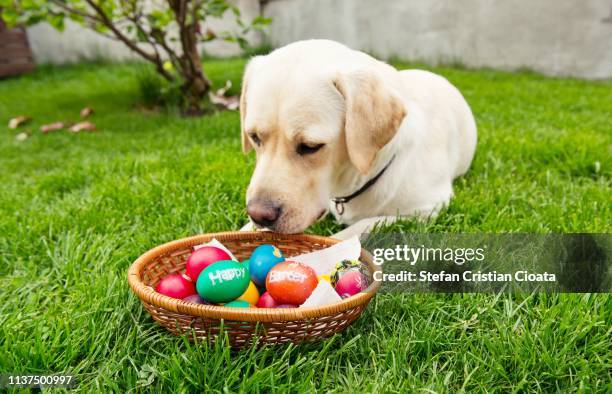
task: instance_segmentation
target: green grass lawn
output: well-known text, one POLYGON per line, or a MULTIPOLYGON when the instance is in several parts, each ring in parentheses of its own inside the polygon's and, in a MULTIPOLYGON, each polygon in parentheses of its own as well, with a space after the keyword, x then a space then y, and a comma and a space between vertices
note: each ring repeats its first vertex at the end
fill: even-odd
MULTIPOLYGON (((167 333, 155 324, 129 289, 125 275, 131 262, 148 249, 163 242, 198 233, 239 229, 245 221, 244 195, 255 157, 241 155, 238 113, 225 112, 197 119, 180 117, 171 111, 156 113, 139 109, 138 66, 86 64, 62 68, 42 68, 28 76, 0 82, 0 372, 77 374, 79 390, 123 392, 134 387, 165 391, 334 391, 338 392, 477 391, 612 391, 612 304, 609 295, 378 295, 360 319, 345 332, 323 343, 233 351, 221 346, 195 345, 167 333), (39 133, 39 125, 58 120, 76 120, 81 107, 93 106, 97 133, 39 133), (34 117, 24 128, 33 131, 32 137, 20 143, 6 126, 10 117, 22 114, 34 117)), ((612 225, 611 199, 612 83, 547 78, 533 74, 434 68, 458 86, 473 108, 479 127, 478 151, 471 172, 455 183, 456 196, 449 208, 431 223, 401 222, 393 230, 449 232, 610 232, 612 225)), ((205 67, 218 87, 228 78, 238 87, 244 60, 214 61, 205 67)), ((340 228, 329 219, 311 229, 312 233, 331 234, 340 228)))

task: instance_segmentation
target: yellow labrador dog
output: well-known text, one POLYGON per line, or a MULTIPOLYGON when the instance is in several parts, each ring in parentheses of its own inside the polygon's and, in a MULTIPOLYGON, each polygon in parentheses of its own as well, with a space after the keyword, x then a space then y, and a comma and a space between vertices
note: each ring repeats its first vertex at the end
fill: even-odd
POLYGON ((470 108, 458 90, 441 76, 422 70, 399 70, 366 54, 329 40, 309 40, 292 43, 265 56, 253 57, 245 70, 240 105, 243 152, 256 151, 257 163, 247 191, 247 211, 251 221, 243 229, 263 228, 282 233, 299 233, 330 211, 337 220, 350 226, 334 236, 343 239, 369 231, 377 223, 388 223, 402 216, 431 217, 449 202, 453 194, 452 181, 469 169, 475 150, 477 138, 476 125, 470 108))

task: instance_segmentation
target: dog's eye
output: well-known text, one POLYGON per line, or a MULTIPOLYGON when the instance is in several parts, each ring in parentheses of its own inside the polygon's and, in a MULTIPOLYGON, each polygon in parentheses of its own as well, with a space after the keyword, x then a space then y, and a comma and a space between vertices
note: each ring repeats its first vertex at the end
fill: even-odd
POLYGON ((249 136, 252 141, 255 145, 260 146, 261 144, 261 140, 256 133, 250 133, 249 136))
POLYGON ((315 153, 321 149, 325 144, 311 144, 301 143, 297 146, 296 150, 299 155, 307 155, 315 153))

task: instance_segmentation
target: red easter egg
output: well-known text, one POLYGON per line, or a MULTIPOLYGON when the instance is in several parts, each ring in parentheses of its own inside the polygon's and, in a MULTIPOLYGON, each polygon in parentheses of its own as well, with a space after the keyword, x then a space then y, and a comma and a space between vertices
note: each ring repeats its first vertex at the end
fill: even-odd
POLYGON ((264 292, 259 298, 256 304, 256 307, 261 308, 275 308, 279 305, 278 304, 272 297, 268 292, 264 292))
POLYGON ((158 283, 156 287, 156 291, 167 296, 179 299, 183 299, 191 295, 196 293, 196 291, 194 283, 181 274, 172 274, 165 277, 158 283))
POLYGON ((186 263, 186 274, 196 283, 199 275, 206 267, 216 262, 224 260, 231 260, 231 256, 222 249, 212 246, 204 246, 194 251, 189 257, 186 263))
POLYGON ((316 273, 310 266, 299 262, 285 261, 274 266, 270 271, 266 279, 266 288, 275 301, 280 304, 286 304, 301 305, 310 295, 317 285, 318 281, 316 273))
POLYGON ((296 305, 288 304, 282 304, 275 307, 278 309, 282 309, 297 308, 297 306, 296 305))
POLYGON ((356 294, 366 289, 368 285, 368 281, 366 276, 362 273, 357 271, 351 271, 343 274, 337 282, 335 288, 336 292, 343 298, 346 298, 356 294))

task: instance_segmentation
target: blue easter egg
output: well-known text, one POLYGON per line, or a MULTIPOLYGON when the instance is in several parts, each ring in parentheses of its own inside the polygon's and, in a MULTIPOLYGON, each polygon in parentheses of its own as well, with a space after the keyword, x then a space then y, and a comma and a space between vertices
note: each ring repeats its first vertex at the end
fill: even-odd
POLYGON ((251 255, 249 261, 249 269, 252 281, 259 286, 265 286, 266 278, 269 271, 278 263, 285 261, 285 259, 281 251, 273 245, 265 244, 256 248, 251 255))

